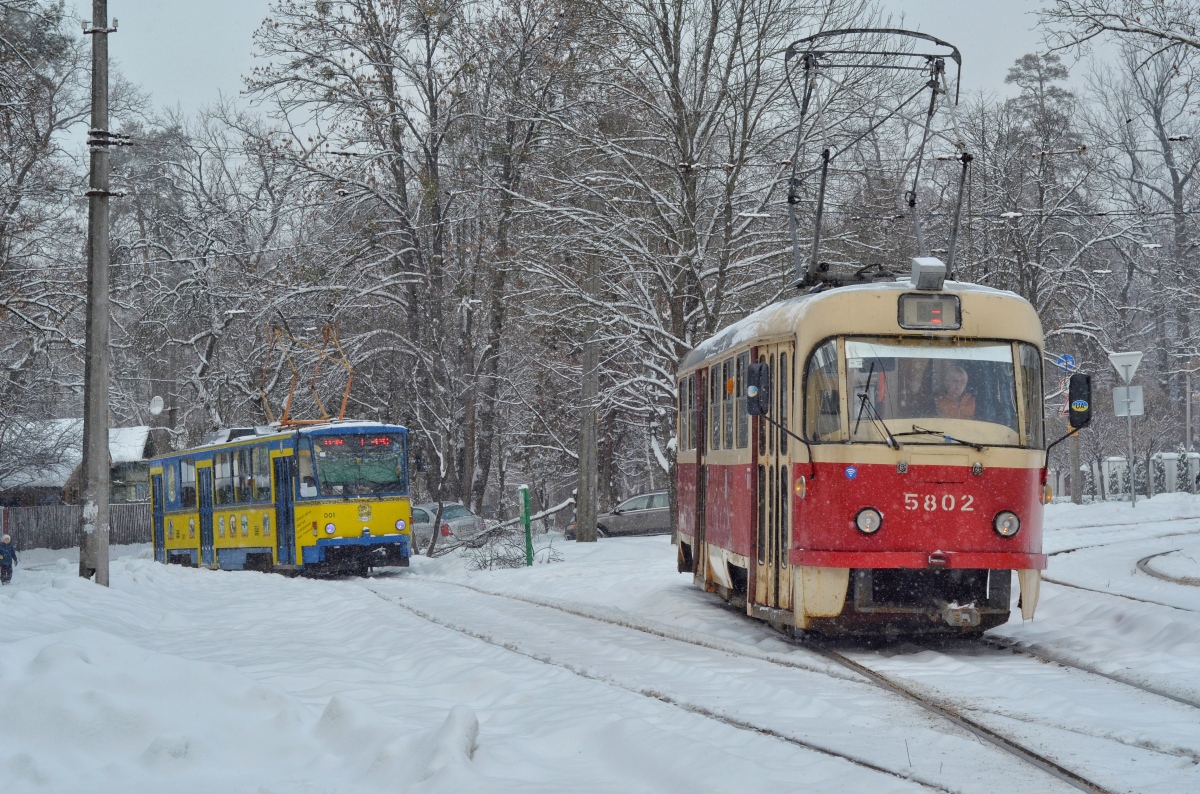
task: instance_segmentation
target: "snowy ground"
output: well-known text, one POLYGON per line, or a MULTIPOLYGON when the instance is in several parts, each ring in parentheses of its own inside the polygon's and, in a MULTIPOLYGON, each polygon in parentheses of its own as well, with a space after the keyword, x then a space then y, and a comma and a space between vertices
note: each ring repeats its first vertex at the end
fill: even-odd
MULTIPOLYGON (((153 564, 143 546, 115 549, 109 590, 78 580, 70 552, 24 552, 12 586, 0 590, 0 776, 7 791, 352 792, 709 792, 742 790, 815 791, 1069 791, 1065 784, 722 606, 677 572, 668 538, 605 539, 593 545, 554 541, 565 561, 528 569, 475 572, 459 558, 416 559, 411 569, 386 571, 367 580, 315 581, 260 574, 201 571, 153 564)), ((1200 641, 1200 587, 1176 582, 1200 575, 1200 498, 1169 495, 1138 504, 1052 505, 1047 514, 1046 550, 1053 554, 1036 621, 1015 620, 991 633, 999 640, 1075 666, 1065 667, 978 643, 871 648, 838 646, 847 655, 1028 746, 1111 791, 1200 792, 1200 707, 1200 641), (1138 570, 1145 558, 1165 579, 1138 570)))

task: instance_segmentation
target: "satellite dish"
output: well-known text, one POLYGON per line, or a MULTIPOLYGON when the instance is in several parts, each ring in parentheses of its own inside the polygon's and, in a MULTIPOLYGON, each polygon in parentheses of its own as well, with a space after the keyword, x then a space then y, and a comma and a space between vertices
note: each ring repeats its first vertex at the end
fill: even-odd
POLYGON ((164 402, 162 396, 154 396, 149 404, 149 411, 151 415, 158 416, 162 411, 164 407, 164 402))

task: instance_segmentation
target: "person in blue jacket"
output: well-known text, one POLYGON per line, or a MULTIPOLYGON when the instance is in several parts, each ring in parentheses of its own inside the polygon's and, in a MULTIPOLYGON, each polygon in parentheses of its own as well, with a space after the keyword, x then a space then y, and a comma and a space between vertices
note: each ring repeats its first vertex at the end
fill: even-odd
POLYGON ((11 582, 13 567, 18 561, 15 549, 11 542, 11 536, 5 533, 0 540, 0 584, 7 585, 11 582))

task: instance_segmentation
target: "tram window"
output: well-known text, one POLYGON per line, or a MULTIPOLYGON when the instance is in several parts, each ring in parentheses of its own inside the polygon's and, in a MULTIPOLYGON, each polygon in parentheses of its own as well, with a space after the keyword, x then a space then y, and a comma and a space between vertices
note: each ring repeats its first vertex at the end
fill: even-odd
POLYGON ((788 437, 786 431, 788 427, 789 403, 789 376, 788 357, 787 353, 780 353, 779 360, 778 391, 779 409, 778 420, 781 426, 779 434, 779 448, 780 454, 788 454, 788 437))
POLYGON ((255 446, 252 451, 251 471, 253 491, 253 500, 258 501, 268 501, 271 496, 270 469, 270 459, 268 446, 255 446))
POLYGON ((924 432, 933 429, 979 444, 1012 445, 1024 443, 1018 433, 1016 388, 1014 372, 1014 351, 1012 343, 931 339, 859 339, 846 339, 845 352, 851 398, 850 435, 854 441, 884 442, 883 425, 893 434, 908 434, 903 443, 944 443, 939 434, 924 432))
POLYGON ((168 464, 165 469, 164 473, 166 497, 167 502, 175 502, 177 495, 177 487, 176 482, 177 476, 177 472, 175 464, 168 464))
POLYGON ((749 416, 747 412, 746 383, 746 375, 749 362, 749 353, 741 353, 736 360, 736 406, 735 410, 737 426, 736 435, 736 448, 741 449, 747 448, 749 436, 749 416))
POLYGON ((805 379, 805 423, 808 437, 815 441, 841 441, 845 437, 840 410, 840 386, 836 340, 829 340, 814 351, 809 359, 805 379))
POLYGON ((721 365, 716 365, 711 368, 709 375, 709 404, 710 432, 710 450, 719 450, 721 446, 721 420, 720 401, 723 390, 721 383, 721 365))
POLYGON ((722 396, 723 394, 722 413, 724 429, 723 438, 723 445, 725 449, 734 449, 734 406, 735 394, 733 390, 734 382, 734 359, 728 359, 723 363, 722 396))
POLYGON ((689 379, 689 437, 691 450, 699 449, 702 430, 699 426, 702 411, 700 404, 704 398, 700 392, 701 374, 697 371, 689 379))
POLYGON ((1019 397, 1023 423, 1022 445, 1040 448, 1043 444, 1043 431, 1044 417, 1042 397, 1042 358, 1036 347, 1028 344, 1020 343, 1020 362, 1022 378, 1022 393, 1019 397))
POLYGON ((681 379, 677 385, 677 444, 679 451, 687 450, 686 427, 687 429, 687 412, 685 387, 686 379, 681 379))
POLYGON ((680 451, 684 451, 694 449, 694 424, 695 418, 694 399, 694 376, 689 375, 679 381, 679 411, 678 446, 680 451))
POLYGON ((242 503, 250 502, 254 499, 251 469, 251 448, 242 448, 234 451, 232 455, 233 469, 233 477, 235 489, 235 498, 237 502, 242 503))
POLYGON ((182 508, 194 508, 196 505, 196 476, 195 463, 193 458, 185 458, 180 461, 181 495, 182 508))
POLYGON ((301 497, 310 497, 317 496, 316 482, 314 472, 311 446, 308 439, 301 439, 297 445, 297 450, 299 477, 299 491, 301 497))
MULTIPOLYGON (((757 423, 758 431, 758 451, 759 455, 766 455, 766 435, 769 429, 769 425, 763 418, 759 418, 757 423)), ((760 355, 758 363, 763 364, 767 364, 767 360, 765 355, 760 355)))
MULTIPOLYGON (((777 402, 777 389, 778 381, 777 372, 778 362, 776 354, 770 357, 769 380, 769 391, 772 401, 777 402)), ((772 423, 765 428, 767 435, 767 454, 771 455, 775 455, 775 439, 777 435, 776 425, 772 423)))
POLYGON ((233 479, 230 453, 226 452, 214 454, 214 502, 219 505, 232 504, 234 497, 233 479))

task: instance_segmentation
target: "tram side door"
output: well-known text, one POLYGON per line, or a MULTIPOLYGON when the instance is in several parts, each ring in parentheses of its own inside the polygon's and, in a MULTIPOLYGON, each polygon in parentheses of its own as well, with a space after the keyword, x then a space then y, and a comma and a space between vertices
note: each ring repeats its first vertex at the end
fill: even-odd
POLYGON ((697 462, 696 485, 696 499, 693 555, 694 559, 694 580, 703 586, 707 579, 706 507, 707 471, 706 461, 708 445, 708 392, 709 388, 707 370, 701 369, 695 373, 696 420, 693 429, 696 434, 696 458, 697 462))
POLYGON ((164 523, 165 515, 163 497, 163 475, 157 473, 151 477, 154 552, 156 561, 163 563, 167 561, 166 557, 164 523))
POLYGON ((201 467, 197 465, 197 485, 199 506, 201 566, 212 567, 215 563, 213 528, 212 464, 201 467))
MULTIPOLYGON (((792 486, 790 452, 796 442, 774 424, 759 418, 758 423, 755 476, 756 490, 756 564, 755 603, 773 608, 790 609, 792 589, 788 554, 791 544, 791 498, 792 486)), ((769 366, 771 405, 769 417, 785 428, 790 428, 790 417, 793 401, 794 348, 790 342, 757 347, 756 360, 769 366)))
POLYGON ((294 490, 292 474, 292 457, 277 457, 273 460, 275 495, 276 537, 277 547, 277 565, 295 565, 294 537, 295 531, 293 494, 294 490))

